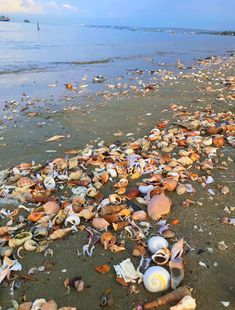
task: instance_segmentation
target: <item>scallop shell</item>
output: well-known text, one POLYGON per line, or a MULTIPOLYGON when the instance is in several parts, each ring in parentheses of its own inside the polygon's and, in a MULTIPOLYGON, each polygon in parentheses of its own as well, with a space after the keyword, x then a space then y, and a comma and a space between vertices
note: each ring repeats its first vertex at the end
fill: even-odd
POLYGON ((154 254, 155 253, 159 250, 165 248, 166 248, 170 245, 169 244, 167 240, 160 236, 155 236, 151 237, 148 241, 148 248, 150 252, 154 254))
POLYGON ((167 248, 163 248, 159 250, 153 255, 152 254, 152 258, 153 262, 157 264, 158 265, 164 265, 169 261, 170 257, 171 254, 169 249, 167 248))
POLYGON ((166 215, 170 212, 172 203, 170 199, 165 194, 161 193, 160 195, 157 195, 152 198, 148 204, 148 206, 147 211, 150 218, 152 218, 152 220, 159 220, 162 216, 166 215))
POLYGON ((100 230, 102 230, 106 228, 110 225, 109 222, 108 222, 103 218, 94 218, 92 221, 92 226, 97 229, 100 230))
POLYGON ((149 291, 154 293, 156 292, 160 292, 166 290, 170 287, 170 275, 167 270, 162 267, 157 266, 153 266, 153 267, 148 268, 144 275, 143 281, 144 283, 145 288, 149 291))
POLYGON ((74 214, 76 213, 70 215, 66 218, 65 222, 65 226, 69 226, 67 225, 69 224, 73 226, 78 226, 80 223, 80 216, 79 218, 78 214, 74 214))
POLYGON ((56 214, 60 211, 60 207, 57 203, 53 201, 50 201, 46 203, 43 206, 44 212, 48 215, 56 214))

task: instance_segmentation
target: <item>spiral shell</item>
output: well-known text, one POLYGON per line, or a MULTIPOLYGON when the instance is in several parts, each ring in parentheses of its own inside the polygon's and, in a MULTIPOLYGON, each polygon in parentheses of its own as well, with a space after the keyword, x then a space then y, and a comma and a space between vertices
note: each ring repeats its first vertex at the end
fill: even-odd
POLYGON ((170 275, 167 270, 162 267, 157 266, 153 266, 153 267, 148 268, 144 275, 144 276, 143 280, 145 288, 149 291, 155 293, 153 292, 158 292, 166 290, 170 287, 170 275))
POLYGON ((150 252, 154 254, 155 253, 159 250, 165 248, 166 248, 170 245, 169 244, 167 240, 160 236, 155 236, 151 237, 148 241, 148 248, 150 252))

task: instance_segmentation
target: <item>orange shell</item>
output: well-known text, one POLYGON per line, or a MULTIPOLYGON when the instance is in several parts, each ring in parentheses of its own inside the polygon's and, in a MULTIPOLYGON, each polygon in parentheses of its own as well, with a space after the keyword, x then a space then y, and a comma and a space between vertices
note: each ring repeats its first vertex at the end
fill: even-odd
POLYGON ((119 221, 121 222, 114 223, 112 224, 115 231, 121 230, 125 228, 125 227, 129 225, 129 222, 127 221, 119 221))
POLYGON ((172 202, 169 197, 168 197, 163 193, 159 194, 161 195, 157 195, 152 198, 148 204, 148 206, 147 210, 148 214, 152 220, 158 220, 163 216, 167 215, 170 211, 171 210, 172 202))
POLYGON ((104 244, 104 248, 105 250, 108 249, 108 248, 116 243, 116 237, 111 234, 113 233, 109 232, 104 232, 101 237, 100 241, 103 246, 104 244))
POLYGON ((106 184, 104 183, 108 182, 109 178, 109 175, 107 171, 103 171, 101 177, 102 184, 106 184))
POLYGON ((214 138, 213 139, 213 143, 216 147, 220 147, 224 146, 225 142, 225 138, 222 136, 218 136, 214 138))
POLYGON ((30 215, 29 213, 28 220, 32 222, 37 222, 44 214, 44 212, 40 212, 34 211, 36 212, 32 212, 30 215))
POLYGON ((169 178, 167 178, 163 180, 162 183, 162 184, 164 188, 165 189, 169 191, 174 191, 176 188, 178 184, 178 183, 175 179, 169 178))
POLYGON ((101 212, 103 216, 106 215, 110 215, 115 213, 119 213, 121 210, 125 209, 126 206, 124 205, 108 205, 103 207, 101 212))
POLYGON ((136 257, 143 256, 146 254, 146 249, 141 245, 137 245, 133 248, 132 255, 136 257))
POLYGON ((132 199, 136 197, 139 197, 141 194, 139 190, 137 189, 130 189, 126 194, 125 196, 130 199, 132 199))
POLYGON ((147 213, 145 211, 139 210, 141 211, 137 211, 132 214, 132 219, 135 220, 145 221, 147 218, 147 213))
POLYGON ((44 212, 48 215, 56 214, 60 211, 60 207, 56 202, 52 201, 49 201, 43 205, 44 212))
POLYGON ((109 266, 105 264, 105 265, 98 266, 94 269, 98 272, 101 273, 108 273, 110 270, 110 266, 109 266))

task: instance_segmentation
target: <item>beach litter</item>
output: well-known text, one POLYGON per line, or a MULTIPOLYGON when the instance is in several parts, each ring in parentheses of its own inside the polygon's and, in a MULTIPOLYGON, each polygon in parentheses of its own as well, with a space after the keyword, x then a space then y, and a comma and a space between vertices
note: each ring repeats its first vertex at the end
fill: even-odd
MULTIPOLYGON (((56 158, 43 164, 29 163, 21 163, 0 173, 0 198, 18 201, 18 205, 14 203, 8 211, 9 205, 0 210, 1 220, 4 224, 0 229, 0 253, 1 257, 0 282, 7 282, 14 272, 15 276, 24 267, 22 251, 46 254, 51 243, 59 239, 69 238, 71 234, 88 234, 88 243, 82 247, 83 254, 92 259, 97 247, 102 246, 106 251, 127 253, 127 258, 118 264, 113 265, 116 275, 116 281, 131 292, 138 294, 139 288, 135 285, 144 285, 145 289, 151 292, 160 292, 171 288, 171 292, 149 303, 143 302, 142 310, 175 303, 179 303, 169 309, 196 309, 196 302, 191 296, 191 290, 184 286, 180 286, 185 280, 185 265, 184 260, 187 235, 183 239, 175 234, 171 226, 180 225, 180 220, 175 218, 171 224, 167 223, 168 215, 175 211, 174 199, 168 197, 172 191, 179 197, 186 195, 192 196, 200 186, 212 195, 229 195, 229 187, 222 186, 220 190, 206 188, 214 185, 218 187, 217 180, 211 176, 212 170, 226 165, 219 162, 218 152, 225 147, 231 147, 230 141, 235 131, 235 121, 233 112, 217 113, 210 109, 191 114, 174 108, 180 124, 167 122, 159 123, 144 137, 121 144, 101 145, 97 147, 90 145, 70 156, 56 158), (126 246, 125 235, 134 244, 129 254, 126 246), (129 257, 131 253, 135 258, 141 260, 136 267, 129 257), (150 235, 151 227, 155 227, 155 233, 150 235), (19 260, 13 260, 16 251, 19 260), (108 192, 104 190, 108 186, 108 192)), ((63 286, 68 289, 73 288, 80 294, 85 288, 84 280, 79 276, 70 280, 66 279, 63 286)), ((109 290, 101 297, 100 306, 112 305, 114 301, 109 290)), ((103 264, 95 268, 94 272, 101 274, 110 273, 110 264, 103 264)), ((41 299, 28 304, 28 309, 38 309, 38 303, 45 308, 46 300, 41 299)), ((182 211, 196 203, 189 198, 183 201, 182 211)), ((222 218, 221 223, 234 225, 234 218, 222 218)), ((65 136, 52 136, 46 142, 61 141, 65 136)), ((217 244, 221 251, 227 250, 226 242, 222 241, 217 244)), ((198 264, 207 270, 208 266, 200 260, 198 264)), ((54 309, 58 308, 54 301, 47 301, 53 304, 54 309)), ((21 304, 18 309, 23 309, 21 304)))

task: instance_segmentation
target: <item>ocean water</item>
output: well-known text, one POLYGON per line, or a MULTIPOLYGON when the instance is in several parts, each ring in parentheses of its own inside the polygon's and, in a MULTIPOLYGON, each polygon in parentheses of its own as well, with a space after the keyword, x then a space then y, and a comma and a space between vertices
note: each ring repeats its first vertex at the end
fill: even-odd
POLYGON ((88 81, 92 81, 92 77, 99 74, 104 75, 109 80, 125 75, 128 71, 139 69, 143 70, 172 69, 178 58, 187 65, 191 65, 197 58, 202 58, 214 55, 228 55, 234 51, 234 37, 203 34, 197 34, 191 30, 174 30, 163 29, 159 31, 148 31, 150 29, 121 27, 117 28, 46 25, 40 25, 41 29, 39 32, 35 24, 13 23, 0 22, 0 43, 1 47, 0 58, 0 91, 2 100, 11 99, 13 87, 14 94, 19 95, 23 91, 42 94, 46 84, 61 81, 61 83, 70 82, 79 82, 85 74, 88 81))

